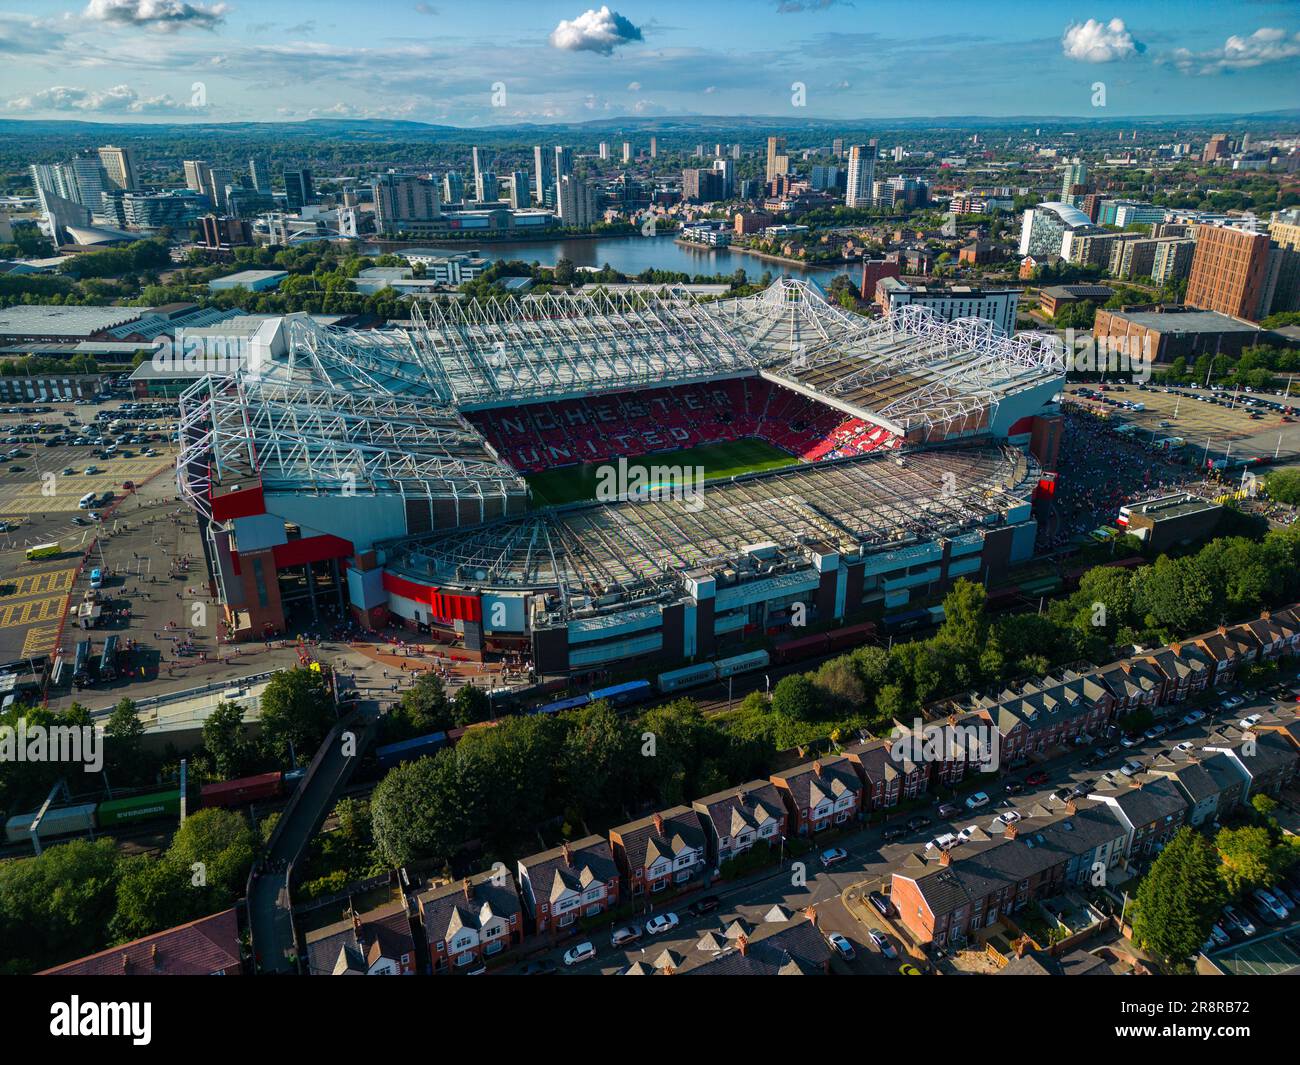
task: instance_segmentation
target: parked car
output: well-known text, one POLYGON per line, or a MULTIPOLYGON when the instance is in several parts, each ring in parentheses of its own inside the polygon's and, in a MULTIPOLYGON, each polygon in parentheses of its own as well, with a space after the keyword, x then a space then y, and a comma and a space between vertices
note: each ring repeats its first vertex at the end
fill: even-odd
POLYGON ((1244 937, 1250 937, 1256 935, 1256 928, 1244 914, 1231 905, 1224 905, 1222 912, 1223 919, 1227 922, 1229 930, 1236 929, 1238 933, 1244 937))
POLYGON ((868 935, 872 943, 880 952, 883 957, 890 960, 897 959, 897 951, 888 940, 884 933, 876 929, 868 929, 868 935))
POLYGON ((1029 786, 1034 787, 1041 786, 1047 783, 1050 775, 1044 770, 1037 770, 1027 775, 1024 782, 1029 786))
POLYGON ((1011 810, 1007 810, 997 816, 994 820, 994 824, 1000 824, 1007 826, 1017 823, 1022 819, 1022 815, 1019 811, 1011 810))
POLYGON ((556 963, 553 959, 544 958, 527 962, 521 970, 521 975, 549 975, 555 973, 558 967, 556 963))
POLYGON ((952 803, 943 803, 938 808, 937 813, 940 818, 948 819, 960 814, 961 808, 959 805, 952 803))
POLYGON ((850 961, 856 957, 856 953, 851 943, 841 933, 833 932, 827 935, 827 940, 830 945, 839 955, 843 960, 850 961))
POLYGON ((1141 742, 1141 737, 1137 737, 1125 734, 1121 739, 1120 743, 1123 748, 1132 748, 1137 746, 1141 742))
POLYGON ((1182 724, 1187 725, 1192 725, 1198 723, 1206 717, 1205 713, 1198 709, 1193 709, 1183 716, 1181 720, 1182 724))
POLYGON ((987 805, 990 801, 989 795, 982 791, 978 791, 967 797, 965 803, 967 808, 973 810, 979 809, 987 805))
POLYGON ((1192 741, 1182 741, 1174 746, 1173 751, 1184 752, 1194 749, 1195 745, 1192 741))
POLYGON ((868 895, 868 900, 872 907, 880 913, 882 917, 889 918, 894 915, 895 910, 889 898, 879 890, 874 890, 868 895))
POLYGON ((643 932, 641 928, 635 925, 627 925, 616 929, 611 935, 611 947, 620 948, 639 942, 643 936, 643 932))
POLYGON ((1290 912, 1268 889, 1260 888, 1254 891, 1252 895, 1257 907, 1270 914, 1273 919, 1279 921, 1286 920, 1290 912))
POLYGON ((932 823, 932 819, 926 815, 922 814, 917 814, 908 820, 907 825, 909 830, 915 832, 930 826, 932 823))
POLYGON ((1234 709, 1242 705, 1244 701, 1241 697, 1234 695, 1229 695, 1223 699, 1221 705, 1226 709, 1234 709))
POLYGON ((1008 794, 1019 794, 1024 790, 1024 786, 1020 781, 1014 780, 1009 780, 1004 785, 1004 791, 1008 794))
POLYGON ((906 976, 915 976, 924 975, 921 969, 912 963, 903 963, 898 970, 899 974, 906 976))
POLYGON ((1093 782, 1089 781, 1082 781, 1075 784, 1071 789, 1071 796, 1076 798, 1088 795, 1093 789, 1093 782))
POLYGON ((891 842, 896 841, 902 838, 907 834, 906 830, 900 827, 887 827, 883 829, 881 834, 882 842, 891 842))
POLYGON ((1221 947, 1230 945, 1232 941, 1228 933, 1216 923, 1211 926, 1209 943, 1216 947, 1221 947))
POLYGON ((1143 767, 1143 762, 1136 760, 1129 760, 1121 767, 1120 772, 1125 776, 1131 777, 1142 771, 1143 767))
POLYGON ((925 850, 938 850, 943 851, 947 850, 961 842, 960 838, 954 833, 945 833, 927 842, 925 846, 925 850))
POLYGON ((678 926, 680 921, 677 915, 671 911, 651 917, 645 924, 645 932, 653 936, 662 934, 669 931, 678 926))
POLYGON ((1243 718, 1238 723, 1243 730, 1249 731, 1262 720, 1262 714, 1255 713, 1243 718))
POLYGON ((715 895, 706 895, 692 903, 688 908, 690 913, 695 916, 702 916, 712 912, 719 908, 721 904, 721 899, 715 895))
POLYGON ((592 959, 596 954, 594 946, 591 942, 586 941, 576 945, 565 952, 563 956, 564 966, 573 966, 592 959))
POLYGON ((821 852, 820 859, 824 868, 830 868, 846 860, 848 856, 847 852, 842 848, 834 847, 821 852))

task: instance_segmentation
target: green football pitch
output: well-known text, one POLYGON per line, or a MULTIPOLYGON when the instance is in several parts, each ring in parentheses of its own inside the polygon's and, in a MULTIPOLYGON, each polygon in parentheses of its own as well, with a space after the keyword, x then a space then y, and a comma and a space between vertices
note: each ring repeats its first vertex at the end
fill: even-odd
MULTIPOLYGON (((640 477, 649 479, 656 467, 703 468, 705 481, 798 464, 798 459, 761 439, 738 440, 646 455, 627 459, 629 482, 639 475, 633 473, 638 467, 645 471, 640 477)), ((579 464, 529 475, 525 479, 531 487, 534 505, 553 506, 597 498, 598 472, 602 467, 618 465, 613 462, 579 464)))

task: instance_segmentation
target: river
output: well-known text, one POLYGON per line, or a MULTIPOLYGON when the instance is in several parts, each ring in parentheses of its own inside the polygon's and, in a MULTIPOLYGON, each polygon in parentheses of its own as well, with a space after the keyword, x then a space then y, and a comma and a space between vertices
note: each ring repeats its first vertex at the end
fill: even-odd
MULTIPOLYGON (((554 239, 473 243, 468 241, 440 245, 435 242, 420 245, 440 248, 449 252, 473 250, 492 260, 517 260, 551 267, 561 258, 567 258, 577 266, 603 267, 606 263, 622 274, 633 277, 648 268, 698 275, 731 274, 742 267, 753 280, 769 270, 773 276, 811 277, 824 287, 838 274, 848 272, 852 264, 829 266, 802 266, 765 259, 737 249, 692 247, 677 243, 671 234, 652 237, 625 235, 581 239, 554 239)), ((362 249, 369 254, 392 252, 418 245, 374 242, 362 249)))

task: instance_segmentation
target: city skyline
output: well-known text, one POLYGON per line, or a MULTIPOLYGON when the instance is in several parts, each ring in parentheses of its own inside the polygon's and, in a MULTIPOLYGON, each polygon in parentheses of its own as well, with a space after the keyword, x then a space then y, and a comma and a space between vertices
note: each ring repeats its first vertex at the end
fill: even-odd
POLYGON ((350 8, 332 1, 316 5, 309 20, 285 0, 257 5, 188 3, 183 0, 92 0, 84 5, 30 0, 24 12, 0 14, 0 118, 140 122, 292 121, 329 117, 407 120, 466 127, 729 115, 841 120, 966 115, 1110 118, 1264 112, 1293 107, 1300 64, 1300 21, 1288 5, 1241 0, 1212 7, 1157 0, 1104 5, 1003 3, 969 33, 960 3, 935 2, 924 34, 906 12, 832 0, 791 0, 762 4, 719 3, 705 9, 669 1, 592 6, 591 0, 530 4, 501 0, 466 10, 424 3, 384 3, 358 25, 350 8))

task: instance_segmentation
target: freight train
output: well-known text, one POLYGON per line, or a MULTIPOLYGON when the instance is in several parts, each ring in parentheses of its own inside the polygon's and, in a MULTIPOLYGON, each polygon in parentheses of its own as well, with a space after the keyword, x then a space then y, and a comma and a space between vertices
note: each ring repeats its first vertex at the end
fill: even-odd
MULTIPOLYGON (((178 787, 166 790, 99 802, 50 808, 41 822, 38 835, 42 841, 70 834, 80 834, 167 819, 179 818, 181 793, 178 787)), ((276 797, 291 792, 305 774, 304 768, 287 773, 277 772, 204 785, 199 791, 198 807, 231 807, 258 800, 276 797)), ((5 822, 5 838, 11 844, 31 841, 31 827, 37 811, 11 816, 5 822)))

